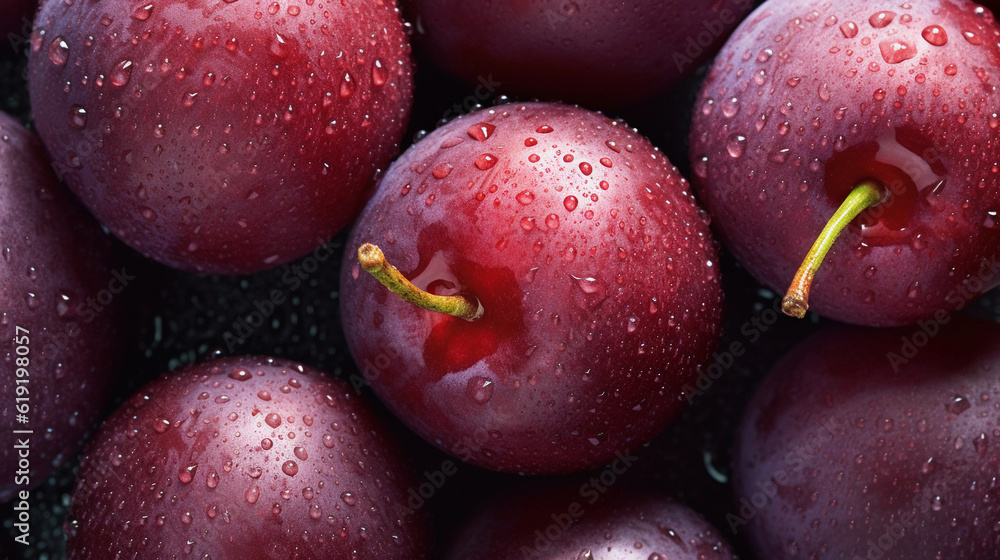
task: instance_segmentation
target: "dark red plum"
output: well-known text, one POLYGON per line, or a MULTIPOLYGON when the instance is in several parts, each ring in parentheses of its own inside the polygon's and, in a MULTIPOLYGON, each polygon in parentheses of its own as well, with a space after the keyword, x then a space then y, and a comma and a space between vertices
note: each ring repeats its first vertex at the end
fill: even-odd
POLYGON ((143 4, 121 0, 94 2, 47 2, 36 19, 29 66, 31 100, 40 134, 69 186, 111 232, 148 257, 179 268, 198 272, 243 273, 272 267, 307 254, 354 218, 370 193, 376 170, 383 169, 397 152, 412 100, 412 74, 409 45, 394 2, 290 3, 249 0, 219 2, 164 0, 143 4))
POLYGON ((409 0, 408 7, 419 31, 416 40, 428 58, 438 67, 487 92, 495 90, 554 100, 574 101, 597 107, 613 107, 659 94, 694 73, 719 47, 753 5, 752 0, 714 0, 710 2, 685 2, 674 0, 643 0, 626 4, 596 0, 554 0, 502 2, 447 0, 409 0))
POLYGON ((816 334, 783 359, 769 375, 752 400, 742 424, 734 470, 736 501, 729 519, 731 527, 745 532, 763 559, 784 559, 987 560, 1000 558, 1000 478, 1000 326, 985 320, 957 317, 940 324, 885 330, 839 327, 816 334))
POLYGON ((164 376, 144 387, 107 420, 83 458, 67 521, 69 559, 76 560, 104 559, 115 555, 156 558, 177 555, 222 560, 249 558, 382 558, 393 559, 426 558, 428 538, 424 517, 406 508, 407 490, 419 483, 390 430, 347 385, 301 365, 268 358, 239 357, 208 361, 164 376))
POLYGON ((133 274, 115 264, 110 239, 56 179, 39 140, 5 113, 0 115, 0 312, 0 355, 3 359, 0 389, 8 400, 0 409, 0 427, 9 443, 0 452, 0 503, 15 497, 19 491, 41 484, 58 465, 78 451, 86 431, 95 425, 110 396, 126 342, 121 302, 133 274), (29 430, 34 433, 15 434, 12 430, 29 430))
POLYGON ((650 143, 627 125, 583 109, 555 104, 503 105, 457 118, 414 145, 389 169, 346 244, 347 259, 356 259, 360 247, 380 246, 391 270, 427 297, 466 303, 475 321, 409 304, 380 284, 357 263, 345 263, 341 279, 342 316, 351 353, 378 395, 410 428, 443 450, 478 465, 505 472, 562 473, 593 468, 649 440, 676 415, 685 402, 683 386, 691 384, 716 343, 722 310, 716 250, 704 215, 688 192, 688 183, 650 143))
POLYGON ((933 316, 939 310, 954 311, 1000 282, 995 266, 1000 238, 997 214, 1000 197, 1000 95, 996 85, 1000 75, 1000 32, 991 12, 967 0, 898 3, 889 0, 811 1, 771 0, 760 6, 737 30, 717 58, 695 109, 690 150, 696 189, 725 245, 762 283, 783 291, 793 283, 786 311, 801 316, 809 305, 820 315, 847 322, 875 326, 910 324, 933 316), (810 248, 840 208, 838 224, 847 228, 821 245, 830 254, 810 253, 810 248), (866 196, 848 200, 852 191, 866 196))
POLYGON ((607 488, 597 485, 547 481, 526 484, 482 505, 475 515, 457 531, 444 560, 520 560, 526 558, 541 560, 571 559, 594 560, 734 560, 734 556, 719 532, 694 511, 654 492, 618 486, 607 488))

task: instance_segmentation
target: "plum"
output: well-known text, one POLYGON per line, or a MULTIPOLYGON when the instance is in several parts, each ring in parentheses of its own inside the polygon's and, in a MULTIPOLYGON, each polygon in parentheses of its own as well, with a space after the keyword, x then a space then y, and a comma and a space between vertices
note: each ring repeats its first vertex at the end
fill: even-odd
POLYGON ((354 229, 346 248, 350 259, 366 247, 382 246, 391 270, 430 298, 465 302, 482 316, 457 317, 409 304, 365 273, 370 263, 343 266, 341 308, 349 348, 376 392, 408 426, 443 450, 478 465, 507 472, 566 473, 592 468, 648 441, 679 412, 701 366, 705 365, 718 338, 722 304, 716 250, 705 215, 688 192, 688 183, 660 152, 627 125, 581 108, 551 103, 500 105, 453 120, 411 147, 388 171, 354 229))
POLYGON ((693 510, 657 493, 621 485, 608 488, 588 481, 581 483, 571 480, 528 483, 494 498, 486 503, 456 532, 444 560, 520 560, 526 558, 541 560, 571 559, 586 560, 731 560, 735 558, 720 533, 693 510))
POLYGON ((881 330, 836 326, 814 335, 781 360, 757 391, 742 421, 734 468, 736 503, 728 516, 730 528, 745 532, 761 556, 770 560, 801 559, 987 560, 1000 558, 1000 444, 1000 325, 982 319, 943 316, 918 327, 881 330))
POLYGON ((134 277, 127 267, 117 267, 110 239, 54 176, 40 141, 10 117, 0 112, 0 336, 3 367, 0 371, 0 393, 8 399, 0 409, 0 428, 12 439, 0 452, 0 502, 9 500, 23 491, 44 481, 53 469, 78 450, 85 432, 96 423, 109 397, 127 342, 122 298, 134 277), (33 433, 15 433, 11 431, 28 429, 33 433))
POLYGON ((369 194, 376 171, 387 165, 398 149, 412 100, 412 73, 409 44, 394 2, 368 0, 351 3, 159 0, 140 4, 126 0, 94 2, 47 2, 39 12, 31 44, 29 87, 38 130, 68 185, 111 232, 148 257, 188 271, 242 273, 269 268, 307 254, 354 218, 369 194))
POLYGON ((107 420, 83 457, 66 527, 70 560, 85 560, 118 557, 172 557, 180 554, 220 560, 243 558, 425 558, 429 539, 424 512, 413 512, 406 504, 409 489, 419 484, 393 433, 345 384, 300 364, 270 358, 234 357, 200 363, 161 377, 140 390, 107 420))
POLYGON ((498 90, 546 99, 579 102, 592 107, 613 107, 659 94, 694 73, 718 48, 752 6, 753 0, 714 0, 710 2, 687 2, 675 0, 642 0, 622 4, 597 0, 546 0, 503 2, 448 0, 410 0, 403 6, 410 9, 419 33, 414 41, 435 65, 484 91, 498 90))

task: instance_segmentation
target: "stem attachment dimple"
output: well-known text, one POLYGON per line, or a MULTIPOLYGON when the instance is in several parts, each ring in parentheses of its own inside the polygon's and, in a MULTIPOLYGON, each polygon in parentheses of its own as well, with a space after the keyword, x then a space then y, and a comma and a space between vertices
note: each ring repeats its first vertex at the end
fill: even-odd
POLYGON ((432 294, 415 286, 387 260, 381 249, 376 245, 369 243, 365 243, 358 248, 358 259, 362 269, 371 274, 381 283, 404 300, 410 303, 432 311, 448 314, 469 321, 474 321, 483 315, 484 310, 478 299, 459 295, 445 296, 432 294))
POLYGON ((824 228, 804 259, 782 301, 782 311, 787 315, 798 318, 803 318, 807 311, 810 288, 815 275, 826 256, 839 235, 847 225, 866 209, 880 202, 883 197, 883 191, 878 183, 872 180, 865 180, 857 185, 849 194, 824 228))

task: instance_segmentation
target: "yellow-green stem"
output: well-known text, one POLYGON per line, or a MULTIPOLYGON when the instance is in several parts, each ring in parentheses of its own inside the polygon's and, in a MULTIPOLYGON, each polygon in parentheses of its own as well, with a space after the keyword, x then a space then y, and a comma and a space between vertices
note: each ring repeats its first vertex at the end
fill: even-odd
POLYGON ((810 288, 815 275, 830 249, 843 229, 864 210, 880 202, 883 196, 883 191, 877 182, 866 180, 857 185, 850 193, 824 228, 804 259, 782 301, 782 311, 791 317, 803 318, 807 311, 810 288))
POLYGON ((401 297, 405 301, 429 310, 447 314, 470 321, 478 319, 483 313, 483 307, 477 299, 460 295, 446 296, 432 294, 415 286, 387 260, 384 254, 379 247, 370 243, 364 243, 358 250, 358 259, 361 266, 364 270, 371 274, 390 290, 401 297))

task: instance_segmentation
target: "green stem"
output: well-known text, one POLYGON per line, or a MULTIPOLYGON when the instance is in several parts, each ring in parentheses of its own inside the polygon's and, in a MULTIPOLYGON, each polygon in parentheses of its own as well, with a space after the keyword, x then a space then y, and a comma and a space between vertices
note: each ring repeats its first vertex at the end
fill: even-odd
POLYGON ((429 310, 447 314, 470 321, 478 319, 483 313, 483 307, 477 299, 460 295, 446 296, 432 294, 415 286, 392 265, 388 262, 384 254, 378 246, 366 242, 358 250, 358 259, 361 266, 364 270, 371 274, 390 290, 408 302, 429 310))
POLYGON ((883 197, 883 189, 876 181, 866 180, 857 185, 849 194, 822 231, 803 261, 782 301, 782 311, 791 317, 803 318, 808 308, 809 291, 815 275, 830 249, 844 228, 862 212, 881 201, 883 197))

